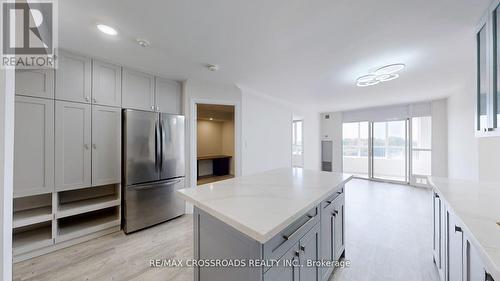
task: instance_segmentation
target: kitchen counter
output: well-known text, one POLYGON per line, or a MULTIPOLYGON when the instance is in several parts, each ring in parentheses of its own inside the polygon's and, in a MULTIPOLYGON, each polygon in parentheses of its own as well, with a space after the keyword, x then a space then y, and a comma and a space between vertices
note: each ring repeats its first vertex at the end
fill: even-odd
POLYGON ((181 196, 196 207, 253 239, 263 244, 281 231, 337 190, 341 188, 345 182, 349 181, 352 176, 347 174, 317 171, 297 168, 282 168, 261 173, 231 179, 196 187, 179 190, 181 196))
POLYGON ((483 261, 495 280, 500 280, 500 226, 497 224, 500 220, 500 187, 498 183, 488 183, 460 180, 455 180, 437 177, 429 177, 430 182, 433 187, 440 197, 446 204, 456 215, 461 222, 465 231, 471 238, 471 242, 478 251, 483 261))

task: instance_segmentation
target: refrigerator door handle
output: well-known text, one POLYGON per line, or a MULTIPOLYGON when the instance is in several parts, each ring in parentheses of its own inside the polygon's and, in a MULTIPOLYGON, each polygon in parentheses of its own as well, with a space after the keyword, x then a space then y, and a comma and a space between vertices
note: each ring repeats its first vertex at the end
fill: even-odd
POLYGON ((160 147, 161 151, 159 156, 160 162, 160 171, 162 171, 163 167, 163 156, 164 152, 163 150, 165 134, 163 121, 161 117, 159 121, 160 133, 160 147))
POLYGON ((161 129, 159 120, 157 120, 155 126, 155 165, 158 170, 161 170, 161 144, 161 129))
POLYGON ((178 179, 174 179, 163 181, 155 182, 155 184, 150 184, 152 183, 145 184, 135 185, 129 186, 132 188, 139 191, 139 190, 143 190, 161 187, 164 187, 174 185, 179 183, 183 180, 180 178, 178 179))

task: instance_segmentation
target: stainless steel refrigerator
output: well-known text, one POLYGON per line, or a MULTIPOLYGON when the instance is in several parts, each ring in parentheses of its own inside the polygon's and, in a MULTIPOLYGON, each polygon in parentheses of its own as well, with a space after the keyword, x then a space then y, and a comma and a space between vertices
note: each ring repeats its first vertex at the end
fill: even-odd
POLYGON ((123 195, 123 226, 126 234, 152 225, 157 224, 184 214, 185 210, 185 202, 177 195, 175 191, 184 187, 185 167, 185 153, 184 149, 185 143, 185 123, 184 116, 125 109, 123 113, 123 158, 123 195))

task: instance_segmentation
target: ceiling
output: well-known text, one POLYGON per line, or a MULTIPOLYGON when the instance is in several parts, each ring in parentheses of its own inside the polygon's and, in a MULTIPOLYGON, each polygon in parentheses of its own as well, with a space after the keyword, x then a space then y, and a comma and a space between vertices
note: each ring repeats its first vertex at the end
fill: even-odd
POLYGON ((140 0, 65 0, 59 2, 59 43, 61 47, 165 76, 177 80, 195 79, 237 84, 320 111, 331 111, 426 100, 448 96, 474 79, 474 28, 490 1, 477 0, 221 0, 170 0, 166 1, 140 0), (356 78, 386 64, 402 62, 408 64, 400 79, 370 87, 360 88, 355 86, 356 78), (119 33, 115 38, 97 32, 96 23, 103 23, 115 27, 119 33), (138 37, 151 41, 151 47, 143 48, 134 43, 138 37), (212 73, 205 68, 205 64, 218 64, 221 70, 212 73))
POLYGON ((197 104, 197 119, 200 120, 217 121, 221 122, 228 121, 234 121, 234 106, 226 105, 203 104, 197 104))

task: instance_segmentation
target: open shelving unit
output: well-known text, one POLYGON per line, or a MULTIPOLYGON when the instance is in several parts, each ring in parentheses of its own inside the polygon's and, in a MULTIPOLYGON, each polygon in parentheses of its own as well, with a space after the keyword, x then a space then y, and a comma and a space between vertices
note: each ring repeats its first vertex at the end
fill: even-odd
POLYGON ((18 228, 38 223, 44 222, 51 221, 53 217, 52 212, 52 206, 44 206, 46 207, 41 207, 30 209, 18 211, 14 212, 13 217, 13 228, 18 228))
POLYGON ((18 198, 14 198, 13 234, 14 262, 20 261, 94 238, 109 233, 120 230, 121 220, 121 184, 116 184, 64 191, 18 198))
POLYGON ((56 243, 69 240, 106 229, 111 227, 120 225, 119 214, 119 210, 116 206, 104 209, 58 219, 58 233, 56 237, 56 243))
POLYGON ((34 250, 48 246, 53 245, 54 242, 52 238, 52 222, 44 222, 14 229, 13 234, 13 241, 14 255, 21 254, 34 250))

